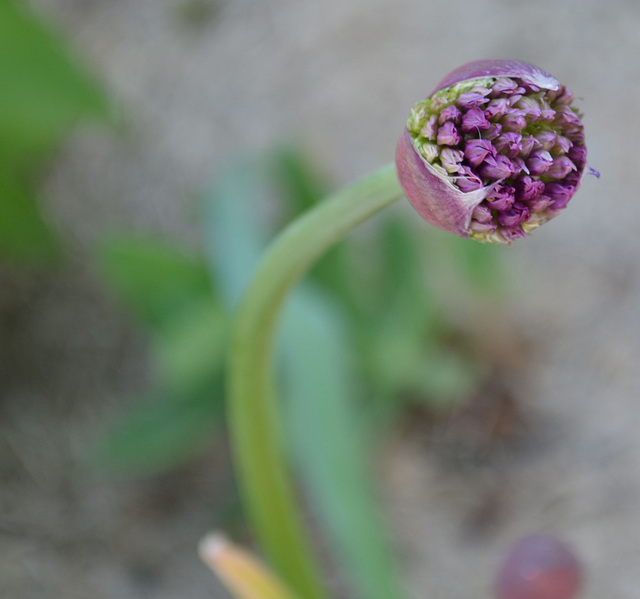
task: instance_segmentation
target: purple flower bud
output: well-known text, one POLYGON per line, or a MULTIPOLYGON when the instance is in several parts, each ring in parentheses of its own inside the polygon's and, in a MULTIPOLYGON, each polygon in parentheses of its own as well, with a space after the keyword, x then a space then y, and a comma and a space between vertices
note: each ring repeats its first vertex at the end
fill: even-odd
POLYGON ((541 175, 547 172, 550 168, 553 162, 553 158, 549 152, 544 150, 536 150, 532 152, 527 160, 527 165, 531 175, 541 175))
POLYGON ((431 115, 423 126, 420 131, 420 135, 431 141, 435 141, 438 130, 437 124, 438 118, 436 115, 431 115))
POLYGON ((529 209, 522 204, 515 202, 509 210, 501 211, 498 216, 498 223, 504 227, 512 227, 528 220, 530 216, 529 209))
POLYGON ((569 149, 567 154, 570 160, 577 166, 578 170, 583 170, 586 163, 586 156, 587 154, 585 146, 574 146, 569 149))
POLYGON ((488 155, 485 159, 478 170, 482 177, 501 180, 509 177, 512 173, 513 166, 509 159, 505 156, 501 155, 493 156, 488 155))
POLYGON ((554 210, 558 210, 565 207, 575 192, 575 187, 572 185, 565 185, 558 183, 547 183, 545 186, 545 195, 551 199, 551 208, 554 210))
POLYGON ((582 574, 580 565, 570 548, 552 536, 537 534, 522 539, 510 549, 498 573, 496 583, 496 595, 498 599, 575 599, 582 585, 582 574))
POLYGON ((565 87, 558 90, 553 96, 552 102, 559 106, 567 105, 566 106, 573 104, 574 98, 572 91, 565 87))
POLYGON ((508 78, 499 78, 492 87, 492 96, 496 96, 500 94, 504 94, 513 95, 517 91, 519 87, 517 83, 513 80, 508 78))
POLYGON ((531 200, 537 196, 545 190, 545 184, 541 181, 533 178, 527 175, 522 175, 515 183, 515 196, 517 200, 524 201, 531 200))
POLYGON ((497 150, 507 156, 512 157, 516 157, 521 150, 522 135, 515 132, 506 132, 501 135, 495 140, 494 144, 497 150))
POLYGON ((433 143, 426 142, 420 145, 420 149, 423 155, 429 163, 433 163, 439 156, 440 152, 439 146, 433 143))
MULTIPOLYGON (((573 145, 573 142, 565 136, 559 135, 557 137, 556 144, 553 150, 552 154, 557 156, 558 155, 567 154, 573 145)), ((586 147, 585 149, 585 158, 586 156, 586 147)), ((577 146, 583 148, 585 146, 577 146)))
POLYGON ((460 135, 456 127, 453 122, 447 120, 439 129, 437 135, 437 142, 439 145, 454 146, 459 144, 461 140, 460 135))
POLYGON ((483 130, 489 129, 491 125, 485 116, 484 112, 478 108, 471 108, 463 115, 462 120, 461 128, 463 132, 483 130))
POLYGON ((545 211, 554 201, 548 196, 544 195, 540 195, 535 198, 527 202, 527 206, 532 213, 541 212, 545 211))
POLYGON ((527 166, 523 158, 519 157, 511 158, 512 168, 512 175, 514 176, 518 175, 523 172, 527 174, 530 174, 529 168, 527 166))
POLYGON ((566 156, 560 156, 562 157, 555 158, 550 168, 546 172, 547 178, 559 179, 563 179, 573 170, 577 170, 576 165, 566 156))
POLYGON ((490 235, 494 233, 496 229, 496 225, 492 222, 480 223, 476 218, 476 212, 474 211, 470 227, 470 230, 477 233, 481 233, 485 235, 490 235))
POLYGON ((501 121, 502 126, 504 131, 513 131, 517 132, 521 131, 526 127, 527 123, 526 119, 517 109, 513 109, 504 115, 501 121))
POLYGON ((557 126, 567 128, 570 130, 573 128, 580 129, 581 125, 580 118, 576 112, 569 106, 563 106, 558 110, 556 111, 556 115, 553 123, 557 126))
POLYGON ((491 123, 489 128, 481 132, 482 138, 492 141, 496 139, 500 135, 502 131, 502 125, 499 123, 491 123))
POLYGON ((459 124, 462 117, 462 113, 456 106, 452 104, 443 109, 440 113, 438 120, 439 124, 443 124, 448 121, 452 121, 456 124, 459 124))
POLYGON ((540 145, 538 146, 543 150, 550 151, 554 146, 558 137, 557 133, 555 131, 547 130, 543 130, 535 134, 535 138, 540 145))
POLYGON ((514 106, 521 110, 524 114, 532 120, 536 120, 540 118, 541 114, 541 110, 539 102, 535 98, 531 97, 524 96, 516 102, 514 106))
POLYGON ((470 168, 463 166, 455 180, 455 181, 459 189, 465 192, 480 190, 484 189, 484 184, 478 175, 473 172, 470 168))
POLYGON ((522 136, 522 140, 519 155, 524 158, 528 157, 532 150, 540 147, 540 142, 532 135, 526 134, 522 136))
POLYGON ((447 147, 442 149, 440 156, 441 163, 445 170, 450 174, 459 172, 461 169, 461 163, 464 157, 463 151, 447 147))
POLYGON ((464 156, 473 167, 478 167, 488 155, 496 156, 496 150, 490 141, 483 139, 472 139, 467 142, 464 152, 464 156))
POLYGON ((487 119, 491 119, 498 118, 502 117, 507 111, 509 107, 509 104, 506 98, 500 98, 491 100, 489 104, 485 109, 485 115, 487 119))
POLYGON ((463 109, 477 108, 490 101, 485 97, 489 94, 489 89, 481 89, 475 88, 469 92, 461 93, 457 100, 457 104, 463 109))
POLYGON ((407 122, 407 127, 398 144, 396 162, 399 180, 407 196, 418 212, 430 223, 461 236, 494 243, 508 243, 526 235, 539 225, 554 217, 572 197, 586 168, 586 149, 580 115, 571 105, 573 95, 551 75, 528 63, 505 60, 485 60, 467 64, 447 75, 429 96, 415 105, 407 122))
POLYGON ((502 211, 508 210, 513 204, 515 200, 515 195, 514 197, 515 189, 512 187, 506 186, 502 184, 497 184, 489 193, 486 199, 489 207, 493 210, 502 211))
POLYGON ((481 204, 474 209, 473 215, 473 219, 479 223, 484 224, 493 222, 493 215, 489 207, 481 204))
POLYGON ((526 233, 521 225, 517 225, 510 227, 502 227, 500 233, 505 239, 508 244, 516 239, 517 239, 526 237, 526 233))

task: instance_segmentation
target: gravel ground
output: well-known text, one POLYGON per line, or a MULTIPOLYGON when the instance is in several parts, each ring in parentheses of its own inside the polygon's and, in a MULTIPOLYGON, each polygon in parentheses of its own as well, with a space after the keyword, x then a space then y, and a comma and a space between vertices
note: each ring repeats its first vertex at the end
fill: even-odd
POLYGON ((630 1, 396 0, 270 0, 188 0, 38 0, 32 3, 56 23, 109 88, 125 124, 115 132, 96 128, 78 132, 54 160, 43 185, 49 214, 68 242, 72 257, 61 272, 33 277, 0 272, 1 356, 5 369, 0 389, 0 508, 0 595, 13 598, 181 599, 227 596, 196 558, 194 547, 200 535, 214 525, 217 491, 229 484, 224 444, 200 462, 165 477, 133 481, 102 478, 81 468, 82 456, 96 431, 149 379, 143 339, 105 293, 91 263, 91 248, 104 234, 115 229, 158 231, 186 240, 194 240, 193 197, 232 155, 261 149, 281 139, 299 139, 340 185, 389 161, 410 106, 449 70, 470 59, 507 56, 535 62, 568 84, 583 102, 591 164, 602 172, 601 180, 587 179, 568 213, 506 252, 515 290, 506 314, 528 343, 527 362, 506 373, 505 386, 527 413, 524 440, 515 448, 500 448, 483 461, 451 460, 434 434, 399 431, 385 443, 380 466, 390 521, 410 598, 491 598, 491 579, 504 548, 518 536, 539 530, 554 531, 573 544, 587 571, 584 599, 634 599, 640 596, 640 441, 634 425, 640 418, 640 372, 636 359, 640 351, 639 202, 640 171, 632 145, 639 138, 640 56, 640 3, 630 1))

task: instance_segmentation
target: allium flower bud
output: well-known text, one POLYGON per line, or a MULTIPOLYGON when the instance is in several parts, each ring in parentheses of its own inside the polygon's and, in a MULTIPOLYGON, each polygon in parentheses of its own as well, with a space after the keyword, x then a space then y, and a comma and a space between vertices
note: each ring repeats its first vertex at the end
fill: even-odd
POLYGON ((554 537, 546 534, 536 534, 522 539, 511 548, 498 574, 496 588, 498 599, 575 599, 581 586, 582 573, 580 565, 569 547, 554 537))
POLYGON ((579 185, 586 166, 586 149, 580 112, 572 105, 574 95, 551 75, 528 63, 508 60, 484 60, 466 64, 445 77, 428 98, 415 104, 397 148, 396 163, 400 183, 413 206, 431 224, 461 236, 492 243, 507 243, 526 234, 557 215, 567 204, 579 185))

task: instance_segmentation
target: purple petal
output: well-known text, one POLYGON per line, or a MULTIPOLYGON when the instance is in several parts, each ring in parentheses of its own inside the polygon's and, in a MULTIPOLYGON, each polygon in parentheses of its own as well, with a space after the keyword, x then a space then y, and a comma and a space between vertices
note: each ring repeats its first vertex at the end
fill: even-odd
POLYGON ((587 167, 587 169, 586 173, 590 175, 592 175, 599 179, 601 175, 600 172, 595 169, 591 167, 587 167))

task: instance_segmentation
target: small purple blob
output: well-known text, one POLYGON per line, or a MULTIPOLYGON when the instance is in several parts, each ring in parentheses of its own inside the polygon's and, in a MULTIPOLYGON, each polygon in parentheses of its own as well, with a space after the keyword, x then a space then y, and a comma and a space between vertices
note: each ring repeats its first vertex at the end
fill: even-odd
POLYGON ((564 543, 549 535, 539 534, 524 538, 511 548, 499 571, 496 586, 497 599, 574 599, 581 587, 581 568, 573 553, 564 543))

